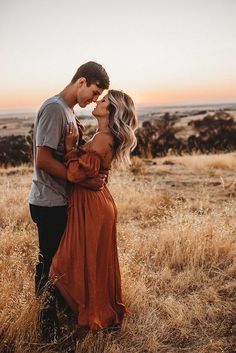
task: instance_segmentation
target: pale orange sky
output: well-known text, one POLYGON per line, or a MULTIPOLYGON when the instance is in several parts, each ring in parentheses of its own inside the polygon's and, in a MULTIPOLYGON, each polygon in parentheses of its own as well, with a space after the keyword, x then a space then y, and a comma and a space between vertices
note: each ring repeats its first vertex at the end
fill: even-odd
POLYGON ((225 83, 223 82, 212 84, 207 84, 201 87, 197 85, 196 86, 182 87, 163 87, 156 90, 144 90, 136 93, 136 100, 138 104, 145 105, 164 104, 162 105, 189 103, 189 104, 196 103, 221 102, 236 102, 236 82, 225 83))
MULTIPOLYGON (((216 102, 236 102, 236 82, 224 83, 219 84, 207 84, 201 87, 200 86, 186 87, 178 88, 180 87, 170 87, 168 86, 157 89, 151 89, 147 87, 143 90, 138 91, 131 88, 126 92, 131 95, 137 105, 153 105, 184 104, 216 102)), ((60 89, 55 89, 51 88, 49 89, 39 89, 37 90, 23 89, 19 91, 6 91, 1 94, 0 103, 1 110, 7 111, 21 109, 19 110, 33 111, 37 110, 45 99, 53 95, 59 93, 60 89)))
POLYGON ((131 0, 88 2, 80 0, 57 1, 56 8, 54 1, 4 0, 0 4, 0 38, 1 58, 0 111, 13 110, 37 110, 45 99, 61 91, 70 81, 78 66, 87 61, 92 60, 99 62, 105 67, 110 77, 112 88, 121 89, 131 95, 137 105, 158 104, 183 104, 236 101, 236 72, 235 68, 236 56, 236 28, 235 24, 236 0, 204 0, 192 1, 186 0, 170 1, 156 0, 140 1, 131 0))

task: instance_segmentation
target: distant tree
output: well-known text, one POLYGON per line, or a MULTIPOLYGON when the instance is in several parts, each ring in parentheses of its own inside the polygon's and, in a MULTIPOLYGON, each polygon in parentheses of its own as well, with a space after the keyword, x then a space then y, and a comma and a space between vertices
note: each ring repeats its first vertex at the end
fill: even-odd
POLYGON ((177 153, 183 150, 184 146, 183 141, 177 139, 175 135, 180 129, 175 126, 176 122, 180 119, 174 113, 173 115, 166 113, 156 119, 148 121, 144 121, 142 125, 136 132, 137 141, 137 145, 134 151, 133 150, 133 155, 138 155, 138 156, 147 158, 167 155, 168 151, 173 150, 177 152, 177 153))
POLYGON ((221 110, 212 115, 206 115, 203 119, 199 120, 191 121, 189 123, 193 128, 196 132, 196 135, 191 135, 188 139, 188 146, 190 150, 199 150, 202 152, 227 151, 236 149, 236 123, 232 115, 224 111, 221 110))
POLYGON ((0 138, 0 165, 2 165, 6 167, 9 166, 15 166, 19 165, 23 163, 31 163, 32 161, 32 147, 30 143, 27 139, 27 137, 19 135, 17 136, 12 135, 8 136, 5 136, 0 138))
MULTIPOLYGON (((175 125, 180 120, 180 115, 166 113, 160 117, 143 122, 142 126, 137 129, 136 133, 137 141, 137 145, 132 154, 140 157, 149 158, 160 156, 164 156, 171 151, 180 154, 183 152, 191 152, 195 151, 208 152, 227 151, 236 149, 236 122, 231 114, 224 111, 218 111, 213 114, 208 114, 202 119, 189 121, 189 125, 195 130, 195 134, 190 136, 186 140, 176 138, 176 134, 183 128, 175 125)), ((27 136, 8 136, 0 137, 0 165, 9 166, 16 166, 25 163, 32 163, 33 149, 33 124, 27 136)), ((96 131, 96 127, 88 124, 84 129, 84 140, 86 141, 93 136, 96 131)))

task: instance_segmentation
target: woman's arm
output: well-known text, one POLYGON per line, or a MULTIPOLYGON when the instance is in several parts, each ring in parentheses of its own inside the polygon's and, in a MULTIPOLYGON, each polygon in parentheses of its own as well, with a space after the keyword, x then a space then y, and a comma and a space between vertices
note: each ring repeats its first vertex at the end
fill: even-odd
MULTIPOLYGON (((80 178, 75 178, 75 175, 72 176, 69 172, 70 181, 79 182, 80 185, 88 189, 96 191, 102 190, 107 180, 107 174, 104 174, 100 173, 96 176, 89 178, 85 175, 82 174, 84 173, 80 173, 80 178)), ((75 146, 78 136, 78 135, 73 123, 72 123, 67 126, 65 141, 66 150, 67 152, 75 150, 75 146)), ((72 163, 69 168, 72 169, 72 163)))
POLYGON ((97 177, 99 175, 101 160, 97 153, 93 151, 89 151, 85 152, 84 150, 80 149, 72 149, 66 154, 65 158, 65 162, 67 169, 67 179, 74 183, 82 183, 85 179, 97 177))

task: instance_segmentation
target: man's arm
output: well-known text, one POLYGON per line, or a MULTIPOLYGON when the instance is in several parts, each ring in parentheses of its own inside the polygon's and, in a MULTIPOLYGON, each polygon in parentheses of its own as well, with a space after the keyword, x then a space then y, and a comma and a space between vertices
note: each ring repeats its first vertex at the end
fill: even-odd
MULTIPOLYGON (((53 157, 53 149, 52 149, 48 147, 37 147, 36 152, 36 167, 43 170, 43 171, 52 176, 67 180, 66 169, 65 165, 60 162, 53 157)), ((80 183, 81 186, 95 191, 101 190, 106 182, 106 180, 107 176, 104 174, 100 174, 96 177, 87 179, 80 183)))
POLYGON ((60 141, 64 133, 64 113, 62 108, 59 104, 55 103, 50 103, 44 107, 40 114, 40 118, 38 124, 36 132, 35 140, 36 146, 36 154, 35 159, 36 167, 44 171, 48 174, 54 177, 57 177, 62 179, 66 179, 66 167, 54 157, 54 153, 57 149, 60 141))
POLYGON ((53 149, 52 149, 48 147, 45 146, 41 147, 37 147, 36 150, 36 167, 42 170, 48 174, 52 176, 56 177, 67 180, 66 172, 66 168, 65 165, 60 162, 53 157, 53 149))

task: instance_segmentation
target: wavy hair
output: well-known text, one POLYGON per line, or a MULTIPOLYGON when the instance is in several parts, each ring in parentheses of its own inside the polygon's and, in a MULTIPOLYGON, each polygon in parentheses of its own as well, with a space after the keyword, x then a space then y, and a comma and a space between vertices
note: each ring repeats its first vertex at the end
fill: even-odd
POLYGON ((110 103, 108 107, 109 115, 109 127, 114 137, 114 163, 122 166, 126 166, 130 165, 130 152, 136 147, 137 141, 135 134, 135 130, 138 126, 138 122, 133 101, 129 96, 121 91, 115 90, 108 90, 108 98, 110 103))

